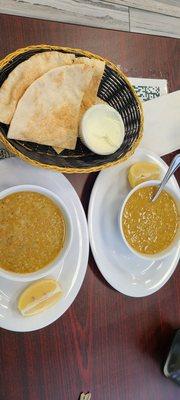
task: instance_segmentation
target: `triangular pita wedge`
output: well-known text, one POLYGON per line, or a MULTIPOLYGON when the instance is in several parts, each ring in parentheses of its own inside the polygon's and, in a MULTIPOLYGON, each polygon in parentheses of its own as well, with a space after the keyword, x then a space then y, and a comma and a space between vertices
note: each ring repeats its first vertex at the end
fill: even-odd
POLYGON ((38 78, 50 70, 60 66, 68 64, 72 64, 73 60, 75 57, 73 54, 63 53, 56 51, 48 51, 33 55, 27 60, 19 64, 8 76, 0 88, 0 121, 4 123, 9 124, 12 118, 16 108, 18 102, 27 88, 38 78))
MULTIPOLYGON (((80 110, 79 117, 79 123, 85 111, 90 107, 95 104, 101 103, 104 101, 97 97, 98 90, 104 71, 105 66, 105 62, 100 60, 87 58, 88 57, 76 57, 74 61, 75 64, 82 64, 90 66, 93 66, 94 70, 92 78, 89 85, 86 90, 83 97, 80 110)), ((59 155, 63 150, 63 148, 61 148, 55 147, 54 149, 59 155)))
POLYGON ((93 69, 91 66, 80 64, 75 64, 56 68, 48 72, 35 81, 26 91, 18 103, 15 113, 11 122, 7 138, 35 142, 41 144, 53 146, 58 146, 69 149, 74 149, 76 144, 78 127, 78 120, 81 102, 85 91, 92 77, 93 69))
MULTIPOLYGON (((106 104, 108 103, 98 97, 96 97, 95 104, 106 104)), ((56 146, 58 147, 53 147, 57 154, 59 154, 65 149, 61 147, 56 146)))
POLYGON ((55 153, 60 154, 64 149, 65 151, 65 149, 59 146, 56 146, 52 148, 57 152, 55 153))
POLYGON ((90 65, 94 67, 94 70, 92 78, 89 85, 84 94, 81 106, 80 114, 79 119, 80 120, 85 111, 90 107, 95 104, 96 104, 98 90, 104 71, 105 66, 105 62, 100 60, 94 59, 90 59, 86 57, 78 57, 80 58, 75 58, 74 63, 78 64, 82 63, 86 65, 90 65))

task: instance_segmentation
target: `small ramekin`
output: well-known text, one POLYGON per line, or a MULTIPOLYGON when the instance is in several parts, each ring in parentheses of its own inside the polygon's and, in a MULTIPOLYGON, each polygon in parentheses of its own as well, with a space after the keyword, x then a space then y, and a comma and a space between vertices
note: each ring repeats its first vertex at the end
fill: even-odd
POLYGON ((24 191, 38 192, 48 197, 55 202, 60 209, 63 214, 66 226, 66 231, 65 242, 63 248, 58 255, 53 261, 53 262, 49 264, 43 268, 35 272, 22 274, 8 271, 0 267, 0 276, 7 279, 14 281, 18 281, 27 282, 37 280, 42 278, 50 274, 55 270, 58 265, 60 266, 62 261, 64 258, 68 250, 71 243, 72 237, 72 227, 71 216, 64 203, 56 194, 49 190, 40 186, 32 185, 21 185, 17 186, 14 186, 0 192, 0 200, 11 194, 24 191))
POLYGON ((88 108, 88 109, 84 114, 80 122, 79 129, 79 136, 83 144, 88 148, 95 153, 99 155, 109 155, 115 153, 122 144, 124 140, 125 130, 123 120, 121 116, 117 110, 111 106, 107 104, 96 104, 88 108), (101 149, 97 150, 96 146, 92 146, 92 142, 91 144, 90 142, 87 134, 89 122, 91 120, 92 116, 96 111, 96 113, 104 111, 105 114, 114 115, 119 124, 119 127, 121 131, 123 138, 122 143, 120 143, 118 147, 112 151, 112 149, 109 150, 105 152, 101 149))
MULTIPOLYGON (((137 256, 144 259, 158 260, 164 258, 170 254, 173 250, 179 246, 180 246, 180 229, 179 225, 175 236, 173 240, 169 246, 164 250, 156 254, 154 254, 150 255, 141 253, 137 251, 130 245, 125 236, 123 230, 123 226, 122 221, 123 217, 124 209, 128 200, 134 192, 143 187, 152 186, 156 186, 161 182, 156 180, 150 180, 152 181, 147 181, 140 184, 133 188, 126 197, 124 201, 121 209, 119 215, 119 225, 121 234, 125 243, 131 252, 137 256)), ((166 184, 166 185, 164 190, 168 192, 172 197, 175 201, 178 212, 178 216, 180 213, 180 192, 179 194, 173 189, 172 189, 170 181, 166 184)))

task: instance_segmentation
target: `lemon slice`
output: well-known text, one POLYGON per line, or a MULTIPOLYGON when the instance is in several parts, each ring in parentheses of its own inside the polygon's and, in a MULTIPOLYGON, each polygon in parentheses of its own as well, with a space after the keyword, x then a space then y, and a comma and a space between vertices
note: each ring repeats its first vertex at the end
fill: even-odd
POLYGON ((62 290, 59 284, 56 280, 50 279, 44 279, 46 280, 41 280, 34 283, 27 287, 20 296, 18 303, 18 308, 20 312, 23 316, 31 316, 35 314, 39 313, 45 310, 55 304, 62 296, 62 290))
POLYGON ((139 184, 146 181, 151 180, 156 180, 160 179, 160 170, 158 165, 153 163, 145 162, 137 162, 130 167, 128 174, 128 179, 131 187, 133 188, 139 184))

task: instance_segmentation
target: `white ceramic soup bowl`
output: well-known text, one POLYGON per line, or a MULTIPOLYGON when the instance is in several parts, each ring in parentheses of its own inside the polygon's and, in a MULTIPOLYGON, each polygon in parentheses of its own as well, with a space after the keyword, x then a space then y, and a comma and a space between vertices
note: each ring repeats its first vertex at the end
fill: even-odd
MULTIPOLYGON (((0 192, 0 200, 6 197, 11 194, 27 191, 32 192, 36 192, 44 195, 48 197, 58 206, 62 213, 65 221, 66 229, 66 233, 64 245, 63 247, 57 256, 52 262, 41 269, 37 271, 30 273, 17 273, 5 270, 0 266, 0 277, 6 278, 10 280, 17 281, 27 282, 39 279, 44 277, 52 273, 58 266, 61 267, 61 263, 65 256, 69 248, 72 238, 72 227, 71 216, 64 203, 58 196, 51 191, 45 188, 39 186, 33 185, 20 185, 18 186, 11 187, 5 190, 0 192)), ((3 260, 0 260, 2 266, 3 264, 3 260)))
MULTIPOLYGON (((124 201, 121 209, 119 215, 119 225, 121 234, 125 243, 131 252, 135 254, 135 255, 144 259, 158 260, 163 258, 169 255, 173 250, 179 246, 180 246, 180 228, 179 225, 174 238, 170 245, 164 250, 155 254, 150 255, 141 253, 135 250, 129 243, 126 238, 124 234, 122 221, 123 217, 124 209, 128 200, 134 192, 143 187, 150 186, 156 186, 161 182, 156 180, 150 180, 152 181, 147 181, 140 184, 133 188, 126 197, 124 201)), ((174 200, 178 211, 178 215, 180 215, 180 191, 179 194, 172 189, 170 181, 166 184, 166 185, 164 190, 170 194, 174 200)))

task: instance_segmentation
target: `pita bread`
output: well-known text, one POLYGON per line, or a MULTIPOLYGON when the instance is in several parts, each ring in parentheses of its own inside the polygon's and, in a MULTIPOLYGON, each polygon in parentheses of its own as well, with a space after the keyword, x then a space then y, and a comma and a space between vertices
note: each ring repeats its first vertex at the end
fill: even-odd
MULTIPOLYGON (((98 97, 96 97, 95 104, 106 104, 108 103, 98 97)), ((64 149, 65 148, 57 147, 53 147, 57 154, 60 154, 64 149)))
POLYGON ((50 70, 60 66, 68 64, 72 64, 75 57, 73 54, 63 53, 56 51, 49 51, 40 53, 34 55, 27 60, 19 64, 8 76, 0 88, 0 121, 4 123, 9 124, 12 118, 16 108, 18 102, 27 88, 38 78, 50 70))
MULTIPOLYGON (((81 105, 79 116, 79 123, 81 119, 86 110, 93 105, 96 104, 102 103, 104 101, 97 97, 97 95, 99 87, 104 71, 105 66, 105 62, 100 60, 92 59, 90 59, 86 57, 77 57, 79 58, 75 58, 74 63, 77 64, 82 64, 90 66, 92 66, 94 71, 93 74, 91 81, 84 94, 81 105)), ((54 149, 59 155, 64 149, 62 148, 54 147, 54 149)))
POLYGON ((87 89, 84 94, 81 106, 79 121, 82 117, 82 116, 87 109, 93 105, 96 104, 97 99, 97 95, 99 87, 104 71, 105 66, 105 62, 100 60, 94 59, 90 59, 86 57, 78 57, 80 58, 75 58, 74 63, 77 64, 82 64, 82 63, 86 65, 93 66, 94 68, 93 76, 87 89))
POLYGON ((18 103, 16 110, 11 122, 7 138, 35 142, 41 144, 53 146, 58 146, 69 149, 74 149, 76 144, 78 127, 78 120, 81 102, 83 95, 89 84, 93 74, 93 69, 91 66, 80 64, 58 67, 48 72, 31 84, 18 103))
POLYGON ((53 147, 57 154, 59 154, 64 150, 66 149, 56 146, 54 147, 53 147))

